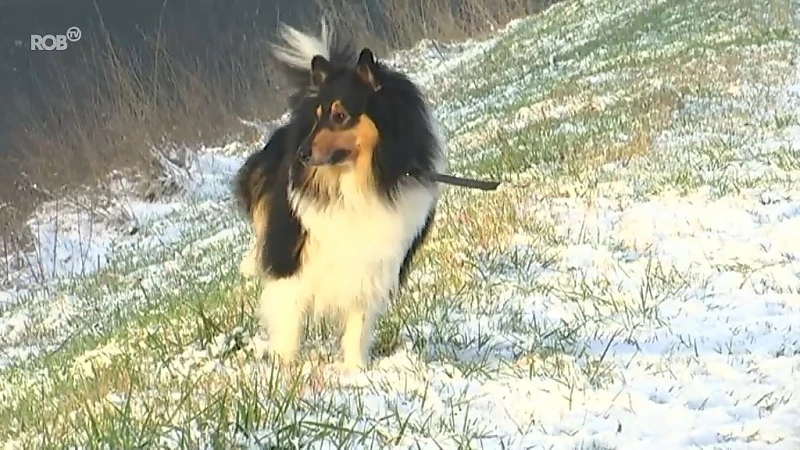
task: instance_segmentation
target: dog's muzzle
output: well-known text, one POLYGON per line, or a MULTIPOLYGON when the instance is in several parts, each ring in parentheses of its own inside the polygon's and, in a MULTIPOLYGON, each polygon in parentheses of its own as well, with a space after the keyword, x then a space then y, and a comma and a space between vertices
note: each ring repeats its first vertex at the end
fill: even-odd
POLYGON ((298 153, 298 158, 304 165, 311 166, 315 166, 336 165, 346 160, 350 154, 350 150, 344 149, 338 149, 325 153, 324 156, 318 157, 314 155, 310 147, 301 147, 298 153))

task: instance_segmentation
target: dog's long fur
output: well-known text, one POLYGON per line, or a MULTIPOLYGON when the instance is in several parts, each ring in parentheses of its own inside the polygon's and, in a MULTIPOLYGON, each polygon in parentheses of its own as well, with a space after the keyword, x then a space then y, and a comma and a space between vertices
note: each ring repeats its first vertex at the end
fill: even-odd
POLYGON ((240 206, 254 226, 254 243, 240 267, 243 274, 263 279, 259 315, 268 332, 271 353, 285 363, 295 360, 301 337, 304 314, 335 314, 345 324, 341 344, 346 370, 361 369, 368 364, 375 322, 405 281, 412 259, 427 236, 433 222, 439 193, 438 186, 426 175, 447 170, 441 135, 420 91, 407 77, 375 60, 368 48, 356 53, 351 45, 339 42, 323 21, 321 36, 313 36, 284 25, 280 30, 284 43, 274 47, 274 53, 297 89, 290 97, 291 115, 289 122, 275 131, 264 148, 248 158, 236 176, 234 192, 240 206))

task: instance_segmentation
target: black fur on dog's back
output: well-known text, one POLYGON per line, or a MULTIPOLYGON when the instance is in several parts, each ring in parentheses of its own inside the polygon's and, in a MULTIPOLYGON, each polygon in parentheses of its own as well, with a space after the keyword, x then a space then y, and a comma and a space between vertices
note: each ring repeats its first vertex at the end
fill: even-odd
POLYGON ((286 139, 289 130, 284 126, 275 130, 264 147, 260 150, 250 155, 235 175, 233 190, 239 209, 251 219, 257 198, 270 195, 275 183, 279 168, 287 150, 286 139))
POLYGON ((375 76, 381 87, 369 100, 366 112, 380 130, 380 151, 376 151, 373 172, 379 192, 391 201, 406 176, 426 184, 430 183, 426 176, 436 171, 434 164, 435 153, 431 150, 438 150, 439 144, 429 121, 428 112, 421 92, 405 75, 390 69, 378 60, 375 76))

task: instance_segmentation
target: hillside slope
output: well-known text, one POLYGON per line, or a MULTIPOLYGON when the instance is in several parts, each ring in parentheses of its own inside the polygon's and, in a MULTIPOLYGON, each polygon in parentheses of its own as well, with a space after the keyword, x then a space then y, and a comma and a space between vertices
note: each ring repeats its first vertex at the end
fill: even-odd
MULTIPOLYGON (((228 182, 245 155, 262 143, 240 143, 192 151, 191 168, 174 172, 184 192, 155 205, 129 196, 125 180, 109 196, 108 214, 87 218, 74 203, 46 208, 30 222, 39 235, 40 264, 23 264, 0 299, 0 440, 6 449, 73 446, 120 448, 334 448, 555 448, 559 449, 800 448, 800 239, 800 63, 794 12, 781 2, 588 0, 559 3, 540 16, 514 22, 488 40, 440 47, 425 43, 392 58, 428 91, 448 138, 452 173, 506 180, 502 190, 490 193, 447 188, 438 222, 410 278, 410 285, 380 324, 373 368, 362 374, 340 377, 310 357, 306 369, 314 380, 326 380, 320 391, 303 379, 295 390, 276 384, 273 368, 261 357, 266 343, 252 312, 259 286, 244 282, 236 270, 250 235, 229 199, 228 182), (46 275, 55 280, 37 284, 34 274, 46 275)), ((315 327, 307 344, 311 356, 334 343, 315 327)))

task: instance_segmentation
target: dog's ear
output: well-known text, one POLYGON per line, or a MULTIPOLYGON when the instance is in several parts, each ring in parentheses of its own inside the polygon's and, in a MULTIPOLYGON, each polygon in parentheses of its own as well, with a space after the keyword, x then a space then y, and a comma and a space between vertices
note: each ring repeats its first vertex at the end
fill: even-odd
POLYGON ((375 78, 375 72, 377 65, 372 52, 370 49, 365 47, 360 51, 356 69, 358 74, 362 80, 374 89, 377 90, 379 86, 375 78))
POLYGON ((320 55, 317 55, 312 58, 311 65, 312 81, 314 85, 318 87, 324 83, 327 77, 330 72, 331 66, 330 62, 324 57, 320 55))

